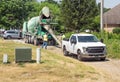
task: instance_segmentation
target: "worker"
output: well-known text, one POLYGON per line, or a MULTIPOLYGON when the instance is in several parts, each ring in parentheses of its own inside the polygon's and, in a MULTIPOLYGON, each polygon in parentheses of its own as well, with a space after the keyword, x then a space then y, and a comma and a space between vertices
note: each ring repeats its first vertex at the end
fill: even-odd
POLYGON ((65 39, 65 35, 63 33, 62 38, 62 40, 65 39))
POLYGON ((42 48, 46 47, 44 48, 47 49, 48 41, 48 36, 46 32, 43 36, 43 41, 42 48))

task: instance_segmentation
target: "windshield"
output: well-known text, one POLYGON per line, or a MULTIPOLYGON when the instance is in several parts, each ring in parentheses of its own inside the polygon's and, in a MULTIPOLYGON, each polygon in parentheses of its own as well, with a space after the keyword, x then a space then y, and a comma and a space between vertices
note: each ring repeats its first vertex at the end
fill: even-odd
POLYGON ((78 36, 78 42, 98 42, 98 39, 94 36, 78 36))

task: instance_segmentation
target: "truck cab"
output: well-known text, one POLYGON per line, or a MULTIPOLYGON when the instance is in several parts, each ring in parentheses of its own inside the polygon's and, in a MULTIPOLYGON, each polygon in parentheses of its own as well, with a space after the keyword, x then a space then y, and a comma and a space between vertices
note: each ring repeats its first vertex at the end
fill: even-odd
POLYGON ((92 34, 72 34, 70 38, 68 39, 70 40, 65 41, 64 39, 62 42, 62 46, 64 54, 64 55, 68 55, 72 53, 72 54, 76 54, 79 60, 83 60, 85 58, 100 58, 101 60, 105 60, 106 56, 106 45, 98 40, 96 36, 92 34))

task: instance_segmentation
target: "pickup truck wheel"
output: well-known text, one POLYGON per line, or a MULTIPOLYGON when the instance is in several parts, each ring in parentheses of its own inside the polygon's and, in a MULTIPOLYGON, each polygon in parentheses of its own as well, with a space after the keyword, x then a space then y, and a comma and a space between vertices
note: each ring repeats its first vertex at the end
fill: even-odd
POLYGON ((83 59, 80 53, 82 52, 79 50, 78 49, 77 54, 78 60, 82 61, 83 59))
POLYGON ((69 53, 64 46, 63 51, 64 56, 67 56, 69 53))

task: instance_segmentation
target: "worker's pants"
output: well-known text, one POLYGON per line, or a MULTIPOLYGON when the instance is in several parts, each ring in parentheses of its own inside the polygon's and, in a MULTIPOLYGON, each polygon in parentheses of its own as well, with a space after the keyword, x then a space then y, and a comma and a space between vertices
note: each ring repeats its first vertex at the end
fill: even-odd
POLYGON ((47 41, 44 41, 42 45, 42 47, 43 49, 45 45, 45 49, 47 49, 47 41))

